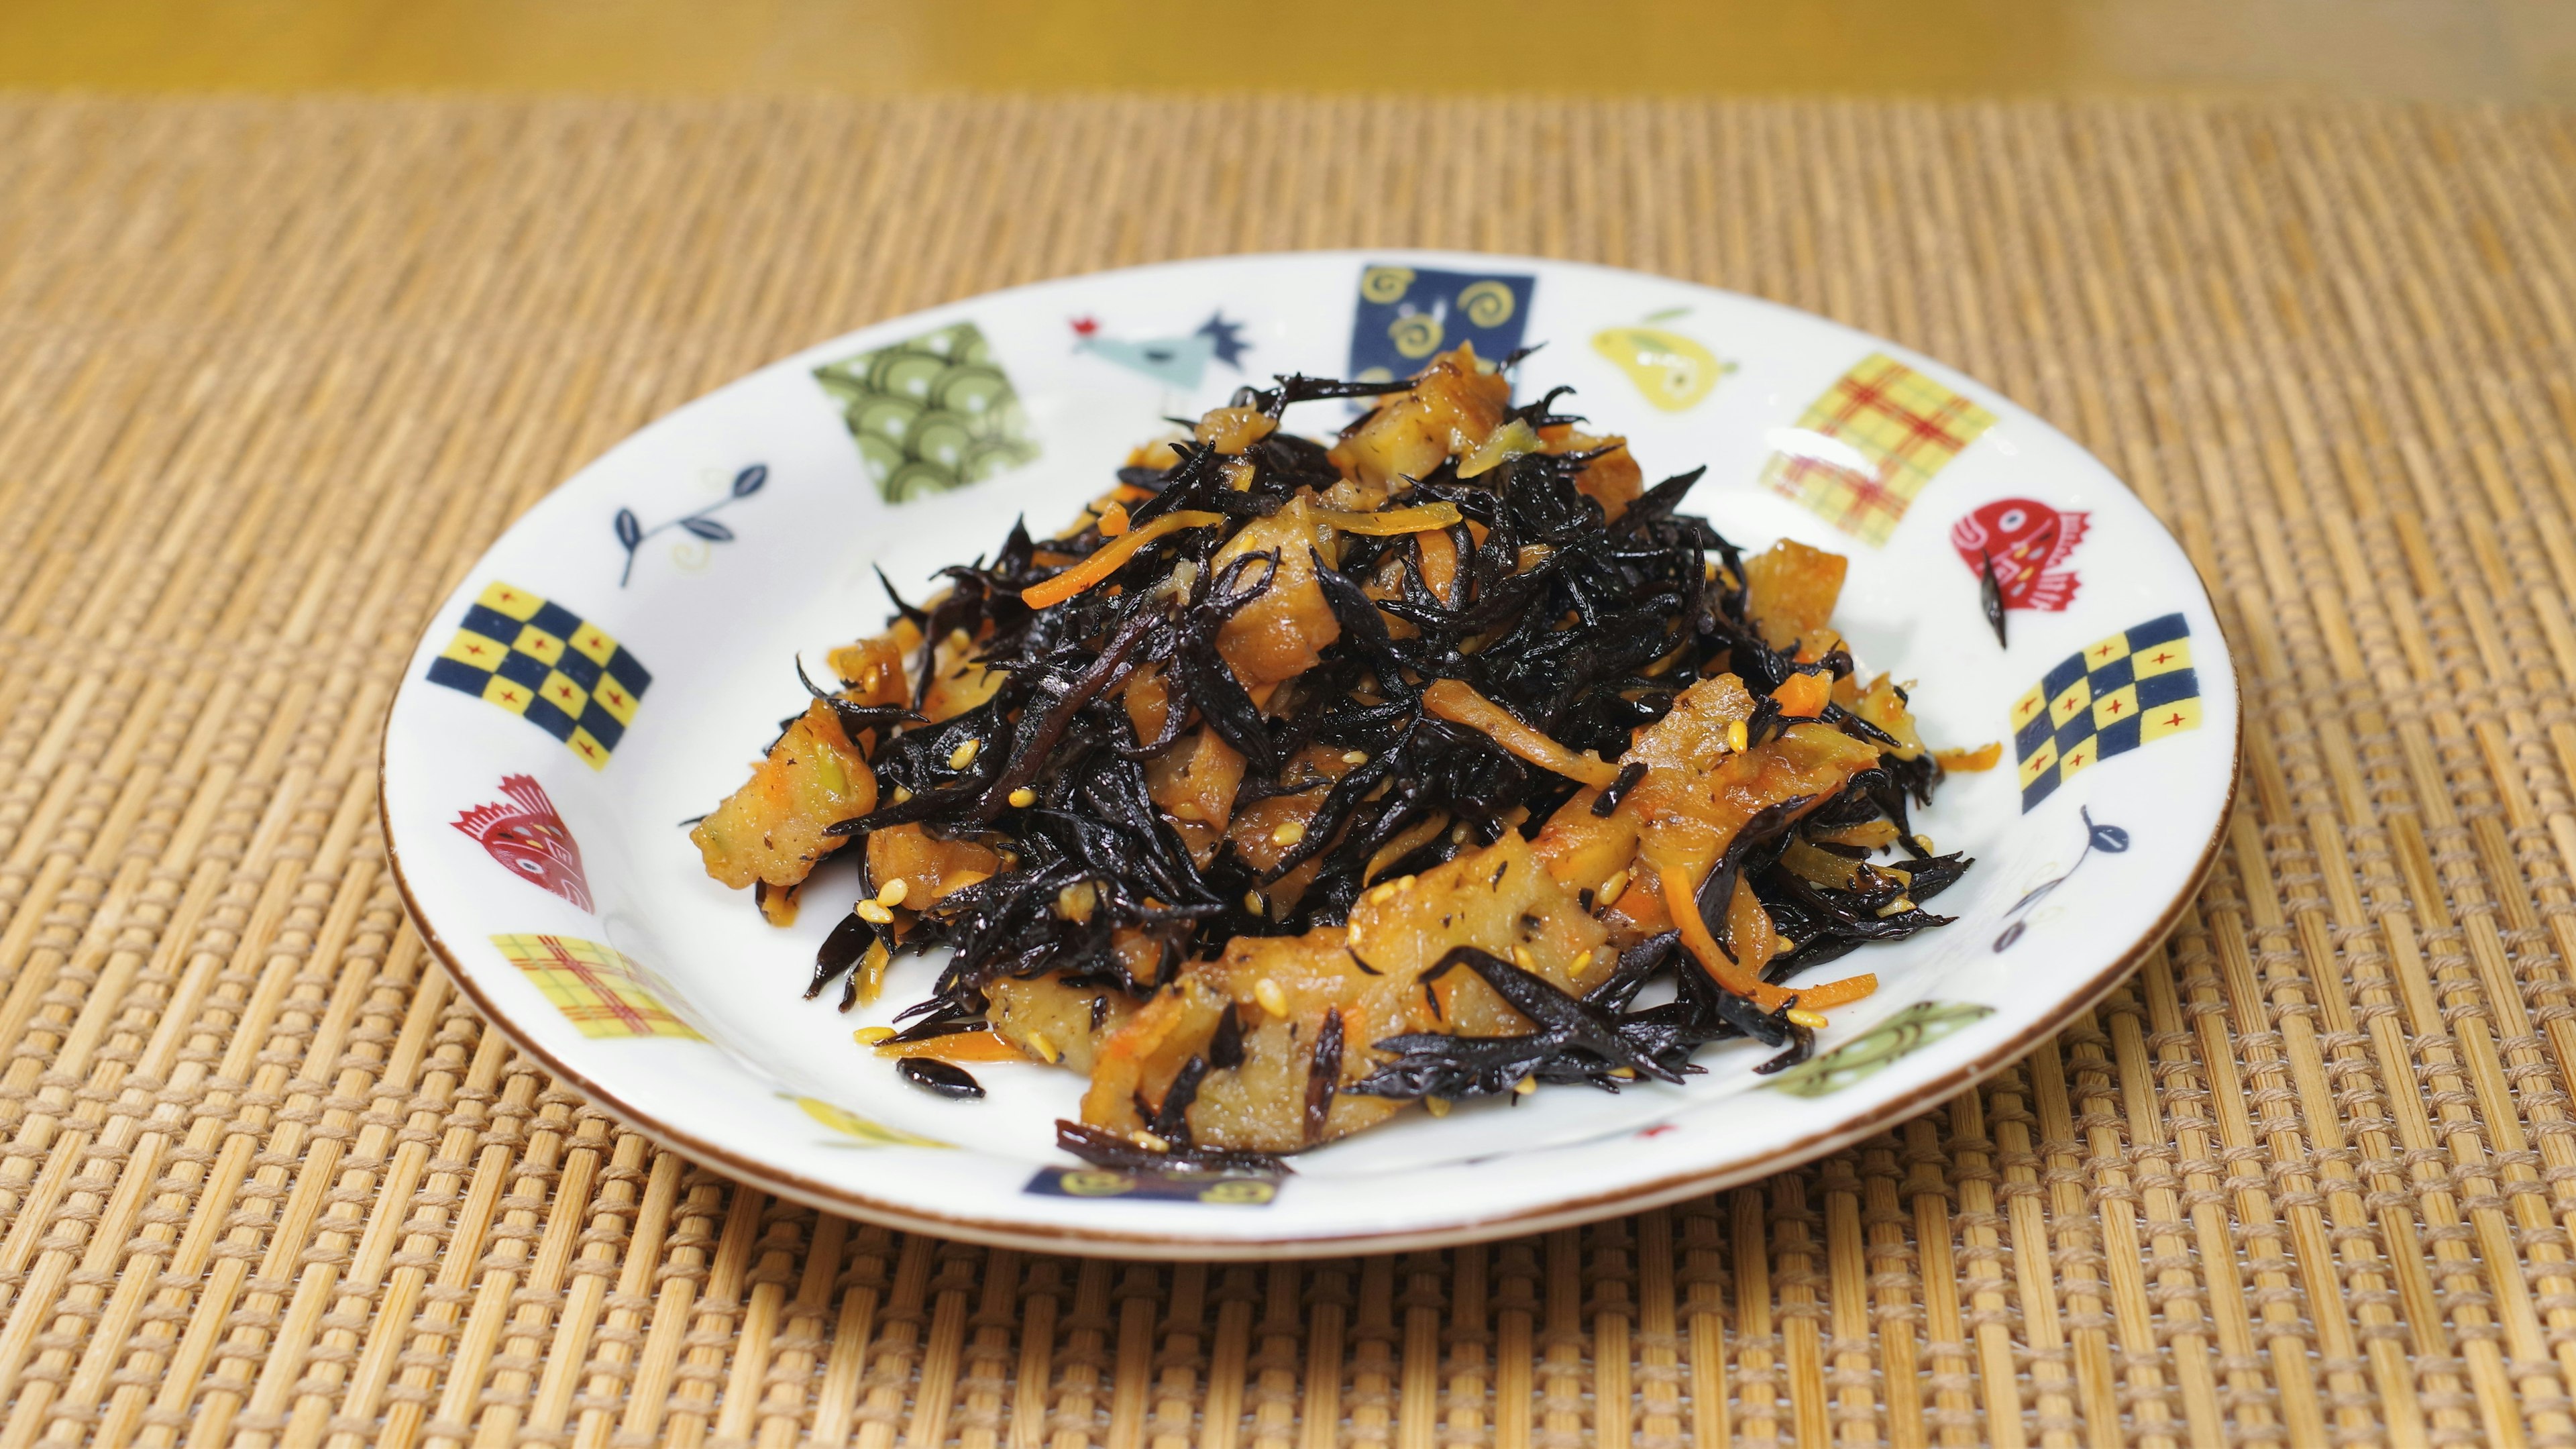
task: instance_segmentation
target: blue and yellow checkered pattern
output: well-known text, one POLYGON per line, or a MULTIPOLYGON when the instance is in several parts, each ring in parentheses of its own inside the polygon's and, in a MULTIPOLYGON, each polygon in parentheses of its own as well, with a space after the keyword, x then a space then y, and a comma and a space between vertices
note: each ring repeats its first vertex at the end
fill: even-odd
POLYGON ((603 768, 632 721, 652 677, 627 649, 604 631, 543 596, 495 581, 470 605, 455 637, 428 670, 429 681, 477 696, 524 718, 561 741, 594 770, 603 768))
POLYGON ((2064 783, 2101 760, 2199 726, 2203 714, 2186 620, 2175 612, 2102 640, 2060 663, 2014 704, 2012 715, 2024 813, 2033 809, 2064 783))

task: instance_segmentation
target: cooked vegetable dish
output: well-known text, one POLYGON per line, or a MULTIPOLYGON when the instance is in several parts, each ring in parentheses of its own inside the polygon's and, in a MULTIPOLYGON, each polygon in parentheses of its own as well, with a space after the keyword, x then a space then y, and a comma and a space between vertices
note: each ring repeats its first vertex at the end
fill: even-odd
POLYGON ((1859 947, 1946 923, 1923 906, 1969 867, 1908 824, 1942 776, 1894 680, 1863 675, 1831 623, 1846 560, 1787 540, 1750 559, 1679 504, 1697 471, 1649 487, 1621 437, 1588 435, 1556 409, 1567 388, 1515 407, 1510 370, 1460 347, 1399 388, 1289 376, 1206 414, 1190 435, 1140 448, 1071 531, 1041 542, 1016 525, 992 558, 943 570, 944 589, 844 649, 741 788, 693 829, 708 870, 784 924, 817 863, 845 848, 861 857, 861 898, 821 947, 807 997, 843 978, 842 1009, 875 998, 895 957, 946 949, 935 987, 888 1028, 861 1032, 917 1086, 976 1097, 975 1063, 1050 1062, 1088 1077, 1079 1121, 1058 1124, 1063 1147, 1102 1165, 1181 1172, 1247 1170, 1383 1122, 1418 1101, 1437 1116, 1460 1099, 1686 1077, 1701 1045, 1742 1036, 1779 1048, 1764 1071, 1803 1059, 1826 1010, 1875 988, 1865 973, 1807 985, 1802 975, 1859 947), (1328 445, 1282 430, 1289 407, 1352 397, 1372 406, 1328 445))

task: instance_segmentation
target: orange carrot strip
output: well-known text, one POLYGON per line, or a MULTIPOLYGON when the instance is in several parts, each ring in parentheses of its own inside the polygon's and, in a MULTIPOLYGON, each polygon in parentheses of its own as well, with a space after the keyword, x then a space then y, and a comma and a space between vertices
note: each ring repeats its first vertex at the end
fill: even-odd
POLYGON ((1424 693, 1425 706, 1432 714, 1483 733, 1509 752, 1533 764, 1600 789, 1607 789, 1618 779, 1620 768, 1590 753, 1578 754, 1524 722, 1461 681, 1443 678, 1432 683, 1424 693))
POLYGON ((1667 870, 1657 865, 1665 904, 1686 946, 1713 980, 1728 991, 1752 999, 1766 1011, 1775 1009, 1778 1001, 1789 994, 1745 972, 1740 963, 1728 958, 1720 948, 1698 908, 1695 893, 1684 872, 1678 869, 1667 870))
POLYGON ((1043 609, 1065 601, 1113 575, 1131 556, 1153 541, 1182 529, 1217 525, 1227 521, 1221 513, 1197 510, 1176 510, 1118 536, 1070 568, 1023 591, 1023 602, 1032 609, 1043 609))
POLYGON ((1830 697, 1831 681, 1823 674, 1793 674, 1772 692, 1772 697, 1779 702, 1784 715, 1793 718, 1814 718, 1820 716, 1830 697))
POLYGON ((1863 999, 1876 991, 1879 982, 1873 973, 1866 973, 1813 986, 1774 987, 1784 998, 1795 996, 1799 1009, 1821 1010, 1846 1004, 1863 999))
POLYGON ((1974 749, 1944 749, 1934 751, 1936 761, 1945 771, 1964 772, 1979 772, 1991 769, 1999 763, 2002 750, 2001 741, 1993 741, 1974 749))
POLYGON ((1437 501, 1429 504, 1368 513, 1337 510, 1314 510, 1313 518, 1343 532, 1369 536, 1386 536, 1446 529, 1458 523, 1462 516, 1456 504, 1445 501, 1437 501))
POLYGON ((1686 870, 1650 860, 1656 866, 1666 907, 1682 937, 1683 943, 1716 983, 1735 994, 1749 998, 1764 1011, 1774 1011, 1794 997, 1801 1009, 1821 1010, 1859 1000, 1875 992, 1878 984, 1874 974, 1863 974, 1826 983, 1791 988, 1759 980, 1739 962, 1728 958, 1721 950, 1697 906, 1695 889, 1688 883, 1686 870))
POLYGON ((1029 1058, 1003 1038, 989 1031, 955 1033, 908 1043, 888 1042, 876 1046, 877 1054, 888 1058, 923 1057, 955 1063, 1025 1062, 1029 1058))

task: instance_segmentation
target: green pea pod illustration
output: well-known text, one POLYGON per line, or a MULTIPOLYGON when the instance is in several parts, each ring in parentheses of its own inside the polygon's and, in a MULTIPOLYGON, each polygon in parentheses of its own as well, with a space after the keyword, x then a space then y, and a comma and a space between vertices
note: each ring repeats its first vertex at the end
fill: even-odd
POLYGON ((1801 1097, 1823 1097, 1870 1076, 1918 1049, 1992 1013, 1992 1007, 1972 1003, 1915 1002, 1859 1037, 1835 1047, 1775 1077, 1766 1085, 1801 1097))

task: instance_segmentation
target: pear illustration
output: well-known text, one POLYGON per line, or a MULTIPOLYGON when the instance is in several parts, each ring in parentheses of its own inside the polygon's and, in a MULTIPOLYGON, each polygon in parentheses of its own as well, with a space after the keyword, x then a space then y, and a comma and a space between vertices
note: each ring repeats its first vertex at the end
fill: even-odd
MULTIPOLYGON (((1641 324, 1607 328, 1593 335, 1592 347, 1626 374, 1654 407, 1671 412, 1685 411, 1706 397, 1723 375, 1734 370, 1734 363, 1721 361, 1701 343, 1670 330, 1641 324)), ((1671 314, 1659 314, 1646 320, 1655 321, 1671 314)))

